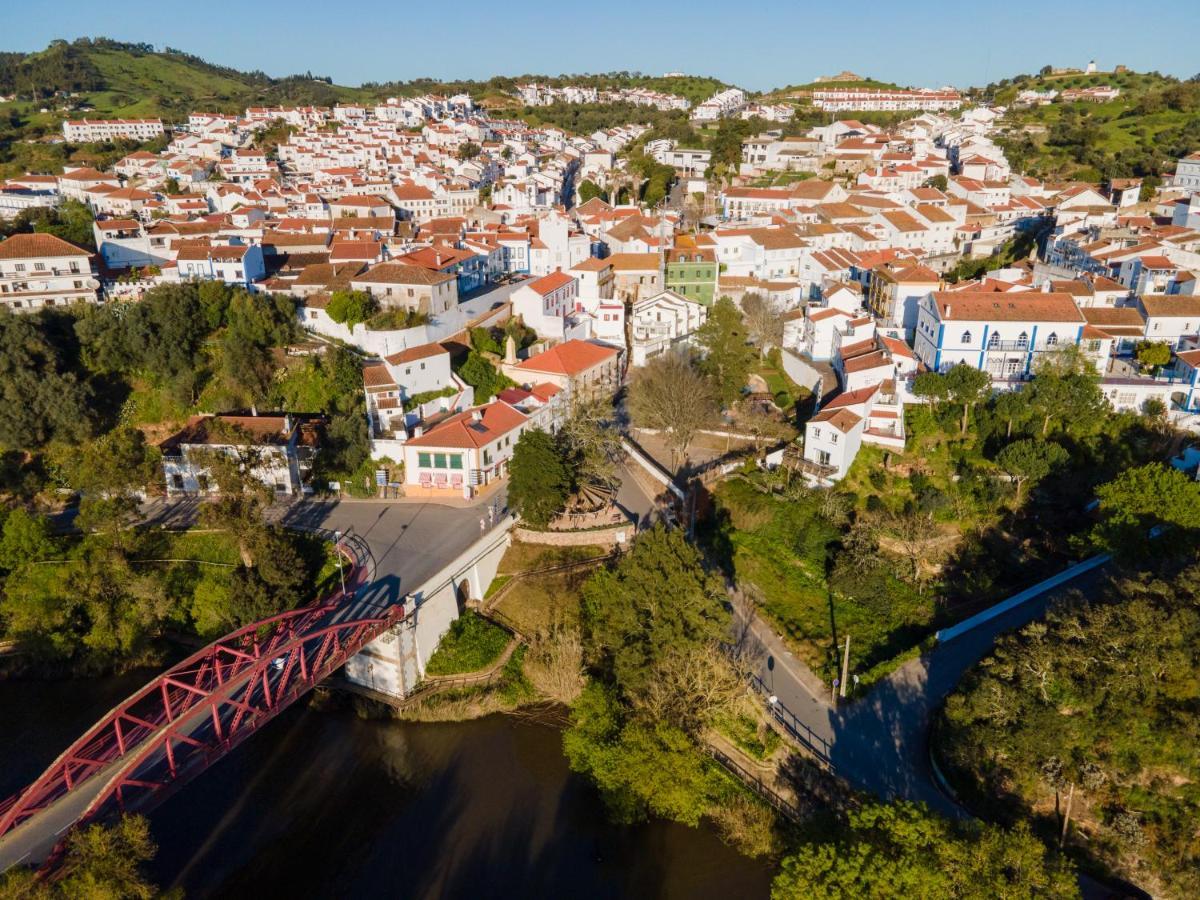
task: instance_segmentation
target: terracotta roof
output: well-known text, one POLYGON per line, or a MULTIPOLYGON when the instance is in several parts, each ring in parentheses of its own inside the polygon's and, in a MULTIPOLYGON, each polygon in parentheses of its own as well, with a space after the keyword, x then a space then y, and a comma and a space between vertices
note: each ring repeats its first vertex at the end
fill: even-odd
POLYGON ((524 286, 544 296, 569 284, 576 279, 571 276, 560 271, 555 272, 532 281, 524 286))
POLYGON ((378 390, 397 387, 396 383, 386 366, 379 364, 372 364, 362 367, 364 386, 369 390, 374 389, 378 390))
POLYGON ((523 371, 548 373, 571 376, 581 373, 616 356, 618 352, 616 348, 596 343, 572 339, 564 342, 520 363, 516 368, 523 371))
POLYGON ((944 291, 932 293, 940 318, 944 321, 1004 321, 1085 322, 1083 317, 1071 296, 1063 293, 1021 292, 1004 294, 974 291, 944 291))
POLYGON ((821 423, 829 425, 846 434, 862 421, 861 417, 847 409, 831 409, 827 407, 809 420, 812 423, 821 423))
POLYGON ((605 261, 611 263, 615 271, 645 271, 650 270, 659 271, 659 255, 655 253, 618 253, 607 257, 605 261))
POLYGON ((422 267, 393 262, 384 262, 373 267, 366 272, 354 277, 352 281, 370 284, 383 284, 436 285, 455 280, 455 275, 431 271, 422 267))
POLYGON ((521 426, 527 421, 527 417, 507 403, 498 400, 491 403, 452 415, 431 428, 422 435, 408 440, 407 446, 420 447, 474 449, 485 445, 521 426))
POLYGON ((611 266, 611 261, 608 259, 601 259, 597 257, 591 257, 572 267, 572 271, 600 271, 611 266))
POLYGON ((35 233, 13 235, 0 243, 0 259, 21 259, 43 257, 90 256, 89 252, 53 235, 47 234, 35 233))
POLYGON ((449 353, 440 343, 435 342, 411 347, 386 357, 386 361, 392 365, 399 365, 449 353))
POLYGON ((1140 297, 1140 302, 1148 317, 1200 317, 1200 296, 1194 295, 1165 295, 1147 294, 1140 297))

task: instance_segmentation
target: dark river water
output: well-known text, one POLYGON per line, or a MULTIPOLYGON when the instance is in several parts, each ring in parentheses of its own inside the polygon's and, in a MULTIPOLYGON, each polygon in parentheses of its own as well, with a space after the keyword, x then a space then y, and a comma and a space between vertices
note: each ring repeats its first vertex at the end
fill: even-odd
MULTIPOLYGON (((713 831, 657 821, 627 828, 610 824, 595 790, 568 770, 557 729, 521 718, 496 716, 469 723, 417 724, 361 720, 351 712, 298 708, 285 713, 153 812, 150 818, 160 848, 151 873, 161 886, 180 885, 189 897, 226 897, 599 898, 765 898, 769 894, 770 867, 739 855, 721 843, 713 831)), ((54 682, 0 682, 0 797, 8 796, 31 779, 92 722, 147 678, 139 674, 119 678, 54 682)))

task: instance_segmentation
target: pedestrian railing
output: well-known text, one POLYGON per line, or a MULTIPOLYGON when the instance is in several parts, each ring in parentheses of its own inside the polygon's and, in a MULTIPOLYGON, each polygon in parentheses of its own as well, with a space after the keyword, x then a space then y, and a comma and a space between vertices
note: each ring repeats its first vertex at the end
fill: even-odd
POLYGON ((731 774, 782 815, 796 823, 800 823, 804 817, 802 811, 782 796, 759 776, 749 771, 719 749, 707 744, 706 749, 710 756, 731 774))
POLYGON ((751 674, 751 683, 755 688, 767 701, 766 706, 773 719, 782 729, 786 735, 798 743, 820 761, 831 773, 835 771, 831 756, 831 746, 828 740, 814 732, 811 727, 802 721, 790 710, 775 698, 762 678, 756 674, 751 674))

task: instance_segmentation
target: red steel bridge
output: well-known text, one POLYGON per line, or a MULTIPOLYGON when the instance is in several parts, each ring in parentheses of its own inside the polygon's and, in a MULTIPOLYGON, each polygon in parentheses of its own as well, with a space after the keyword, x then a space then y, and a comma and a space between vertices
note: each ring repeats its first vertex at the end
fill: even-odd
POLYGON ((0 805, 0 871, 20 863, 54 865, 69 830, 119 812, 147 810, 231 751, 411 611, 411 601, 378 607, 356 599, 356 590, 373 577, 373 564, 364 541, 351 537, 341 539, 337 549, 353 562, 346 585, 324 600, 240 628, 177 663, 113 709, 64 752, 36 781, 0 805))

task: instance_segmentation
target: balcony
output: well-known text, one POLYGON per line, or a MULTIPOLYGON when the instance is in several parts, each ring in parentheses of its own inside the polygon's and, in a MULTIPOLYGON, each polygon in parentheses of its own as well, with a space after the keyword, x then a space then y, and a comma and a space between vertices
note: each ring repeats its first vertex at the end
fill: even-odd
POLYGON ((1031 344, 1027 341, 991 341, 984 348, 985 352, 1050 352, 1063 349, 1067 344, 1060 342, 1051 343, 1041 342, 1031 344))

